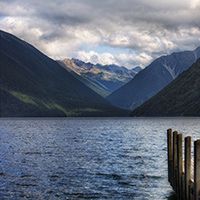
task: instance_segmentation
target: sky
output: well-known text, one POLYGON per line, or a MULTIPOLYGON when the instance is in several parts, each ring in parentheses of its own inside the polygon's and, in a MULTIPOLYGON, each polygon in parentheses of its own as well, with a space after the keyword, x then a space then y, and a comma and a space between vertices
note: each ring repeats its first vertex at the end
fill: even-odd
POLYGON ((74 58, 80 59, 86 62, 105 64, 115 64, 132 68, 139 65, 145 67, 156 58, 162 55, 169 54, 175 51, 192 50, 200 45, 200 0, 47 0, 43 1, 39 0, 0 0, 0 29, 11 33, 32 44, 49 56, 55 59, 74 58))

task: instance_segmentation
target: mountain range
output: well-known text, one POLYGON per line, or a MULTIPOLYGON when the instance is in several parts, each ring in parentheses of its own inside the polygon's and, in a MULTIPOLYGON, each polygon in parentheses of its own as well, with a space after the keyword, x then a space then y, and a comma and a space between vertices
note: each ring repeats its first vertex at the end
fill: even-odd
POLYGON ((0 30, 0 77, 0 116, 3 117, 18 116, 22 117, 27 116, 111 116, 124 114, 125 112, 113 106, 106 100, 84 84, 55 61, 48 57, 31 45, 24 41, 10 34, 0 30))
POLYGON ((89 87, 92 86, 91 89, 92 89, 99 94, 104 97, 108 96, 110 94, 134 78, 135 75, 142 70, 142 68, 138 66, 131 69, 126 68, 126 67, 115 65, 106 65, 87 63, 77 59, 71 58, 73 59, 66 59, 59 61, 58 62, 66 67, 70 71, 77 73, 78 75, 82 77, 86 80, 90 82, 89 87))
POLYGON ((200 58, 200 47, 192 51, 188 51, 176 52, 169 55, 159 57, 143 70, 139 67, 129 69, 115 65, 105 65, 86 63, 80 60, 76 59, 53 60, 28 43, 4 31, 0 31, 0 99, 0 115, 1 117, 52 116, 127 116, 132 109, 132 116, 198 116, 200 109, 198 104, 200 99, 199 91, 200 87, 200 58))
POLYGON ((188 70, 184 72, 176 79, 170 84, 166 87, 160 92, 142 105, 133 111, 132 116, 200 116, 200 59, 198 59, 197 62, 192 65, 188 70))
POLYGON ((133 110, 155 95, 160 91, 172 81, 178 77, 181 73, 189 68, 200 56, 200 47, 192 51, 185 51, 173 53, 169 55, 159 57, 143 70, 138 73, 133 79, 107 97, 107 99, 114 105, 123 108, 133 110))

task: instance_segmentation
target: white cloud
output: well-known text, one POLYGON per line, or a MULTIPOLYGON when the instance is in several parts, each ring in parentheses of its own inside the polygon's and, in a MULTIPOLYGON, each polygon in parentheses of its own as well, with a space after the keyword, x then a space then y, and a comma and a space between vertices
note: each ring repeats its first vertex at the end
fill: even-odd
POLYGON ((200 0, 191 0, 191 4, 190 4, 192 9, 194 9, 198 7, 199 5, 200 7, 200 0))
POLYGON ((170 0, 166 1, 154 0, 124 0, 122 4, 120 0, 111 0, 107 1, 91 0, 70 0, 66 1, 62 0, 49 0, 47 4, 46 1, 24 0, 0 0, 0 25, 1 29, 10 32, 31 43, 50 56, 57 59, 76 55, 86 61, 97 62, 104 64, 109 64, 114 63, 126 66, 137 65, 146 65, 158 56, 175 51, 193 49, 200 45, 200 27, 199 23, 200 15, 200 0, 170 0), (109 48, 116 49, 116 53, 113 49, 112 54, 105 49, 105 53, 97 53, 96 49, 105 45, 109 48), (120 53, 117 52, 120 48, 120 53))
POLYGON ((126 53, 112 54, 107 52, 103 53, 98 53, 94 51, 88 51, 90 52, 82 51, 78 51, 76 55, 77 58, 84 61, 85 62, 90 62, 95 64, 100 63, 104 65, 107 65, 115 63, 116 64, 122 66, 131 67, 129 68, 135 67, 139 62, 143 67, 146 66, 152 59, 152 57, 145 53, 140 53, 142 54, 135 55, 132 53, 126 53))
POLYGON ((104 65, 112 64, 116 62, 115 57, 111 54, 106 52, 104 53, 98 53, 94 51, 90 51, 88 52, 84 51, 80 51, 78 52, 77 53, 77 58, 78 58, 86 62, 90 62, 95 64, 100 63, 102 63, 104 65))

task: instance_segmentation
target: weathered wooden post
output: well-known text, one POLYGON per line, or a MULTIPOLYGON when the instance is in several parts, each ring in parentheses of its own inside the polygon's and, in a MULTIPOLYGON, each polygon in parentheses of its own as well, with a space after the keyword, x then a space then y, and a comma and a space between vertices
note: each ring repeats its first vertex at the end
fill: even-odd
POLYGON ((167 139, 168 161, 168 179, 170 183, 177 195, 178 199, 179 200, 200 200, 200 140, 195 141, 194 144, 194 167, 191 166, 193 166, 192 162, 193 160, 191 155, 192 155, 191 151, 192 141, 191 137, 186 137, 184 141, 184 164, 183 161, 183 134, 178 134, 177 130, 172 133, 172 129, 168 129, 167 132, 167 139), (194 170, 194 174, 192 173, 194 170))
POLYGON ((183 158, 182 151, 182 134, 178 134, 177 137, 177 195, 179 200, 182 200, 182 181, 183 165, 183 160, 182 156, 183 158))
POLYGON ((194 183, 191 179, 189 183, 189 199, 187 200, 194 200, 194 183))
POLYGON ((184 165, 185 167, 184 166, 185 172, 185 200, 189 200, 190 198, 190 190, 189 186, 190 188, 191 172, 191 137, 189 136, 185 138, 185 142, 184 145, 185 151, 184 160, 185 160, 184 165))
POLYGON ((194 142, 194 200, 200 200, 200 140, 198 140, 194 142))
POLYGON ((168 129, 167 132, 167 142, 168 146, 167 144, 168 150, 168 180, 172 186, 172 176, 173 174, 172 175, 173 170, 172 172, 173 168, 172 170, 173 164, 173 138, 172 129, 168 129))
POLYGON ((174 131, 173 134, 173 188, 176 193, 177 191, 177 133, 178 135, 177 131, 174 131))
MULTIPOLYGON (((181 186, 182 196, 182 200, 187 200, 185 197, 185 174, 183 171, 182 174, 181 179, 182 177, 181 182, 181 186)), ((184 165, 183 164, 183 166, 184 166, 184 165)))

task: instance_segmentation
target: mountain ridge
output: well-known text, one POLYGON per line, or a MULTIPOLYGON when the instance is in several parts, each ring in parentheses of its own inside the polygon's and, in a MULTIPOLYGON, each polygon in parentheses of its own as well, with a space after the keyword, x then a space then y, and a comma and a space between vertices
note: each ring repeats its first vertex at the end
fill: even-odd
POLYGON ((141 68, 137 66, 136 68, 131 69, 127 69, 126 67, 115 65, 116 64, 108 65, 94 64, 89 62, 85 62, 75 58, 69 59, 65 58, 67 59, 60 60, 59 63, 61 63, 65 64, 66 68, 68 68, 92 83, 99 86, 100 90, 101 90, 99 94, 103 96, 107 96, 120 87, 132 79, 141 69, 141 68))
POLYGON ((129 82, 111 94, 107 98, 112 104, 121 108, 124 108, 132 110, 141 105, 150 98, 160 91, 166 86, 180 74, 184 71, 188 69, 196 60, 196 59, 200 57, 200 46, 193 51, 189 51, 175 52, 169 55, 165 55, 160 57, 156 59, 149 65, 141 71, 129 82))
POLYGON ((134 110, 131 115, 134 116, 200 116, 200 92, 199 94, 200 88, 200 59, 198 59, 189 69, 185 71, 167 86, 156 95, 143 104, 139 107, 134 110))
POLYGON ((34 116, 101 116, 103 115, 108 116, 117 115, 124 112, 121 110, 117 109, 95 92, 83 84, 55 61, 44 54, 28 43, 7 32, 0 30, 0 41, 1 45, 0 54, 0 72, 1 70, 0 79, 0 116, 3 117, 17 116, 15 117, 34 116))

